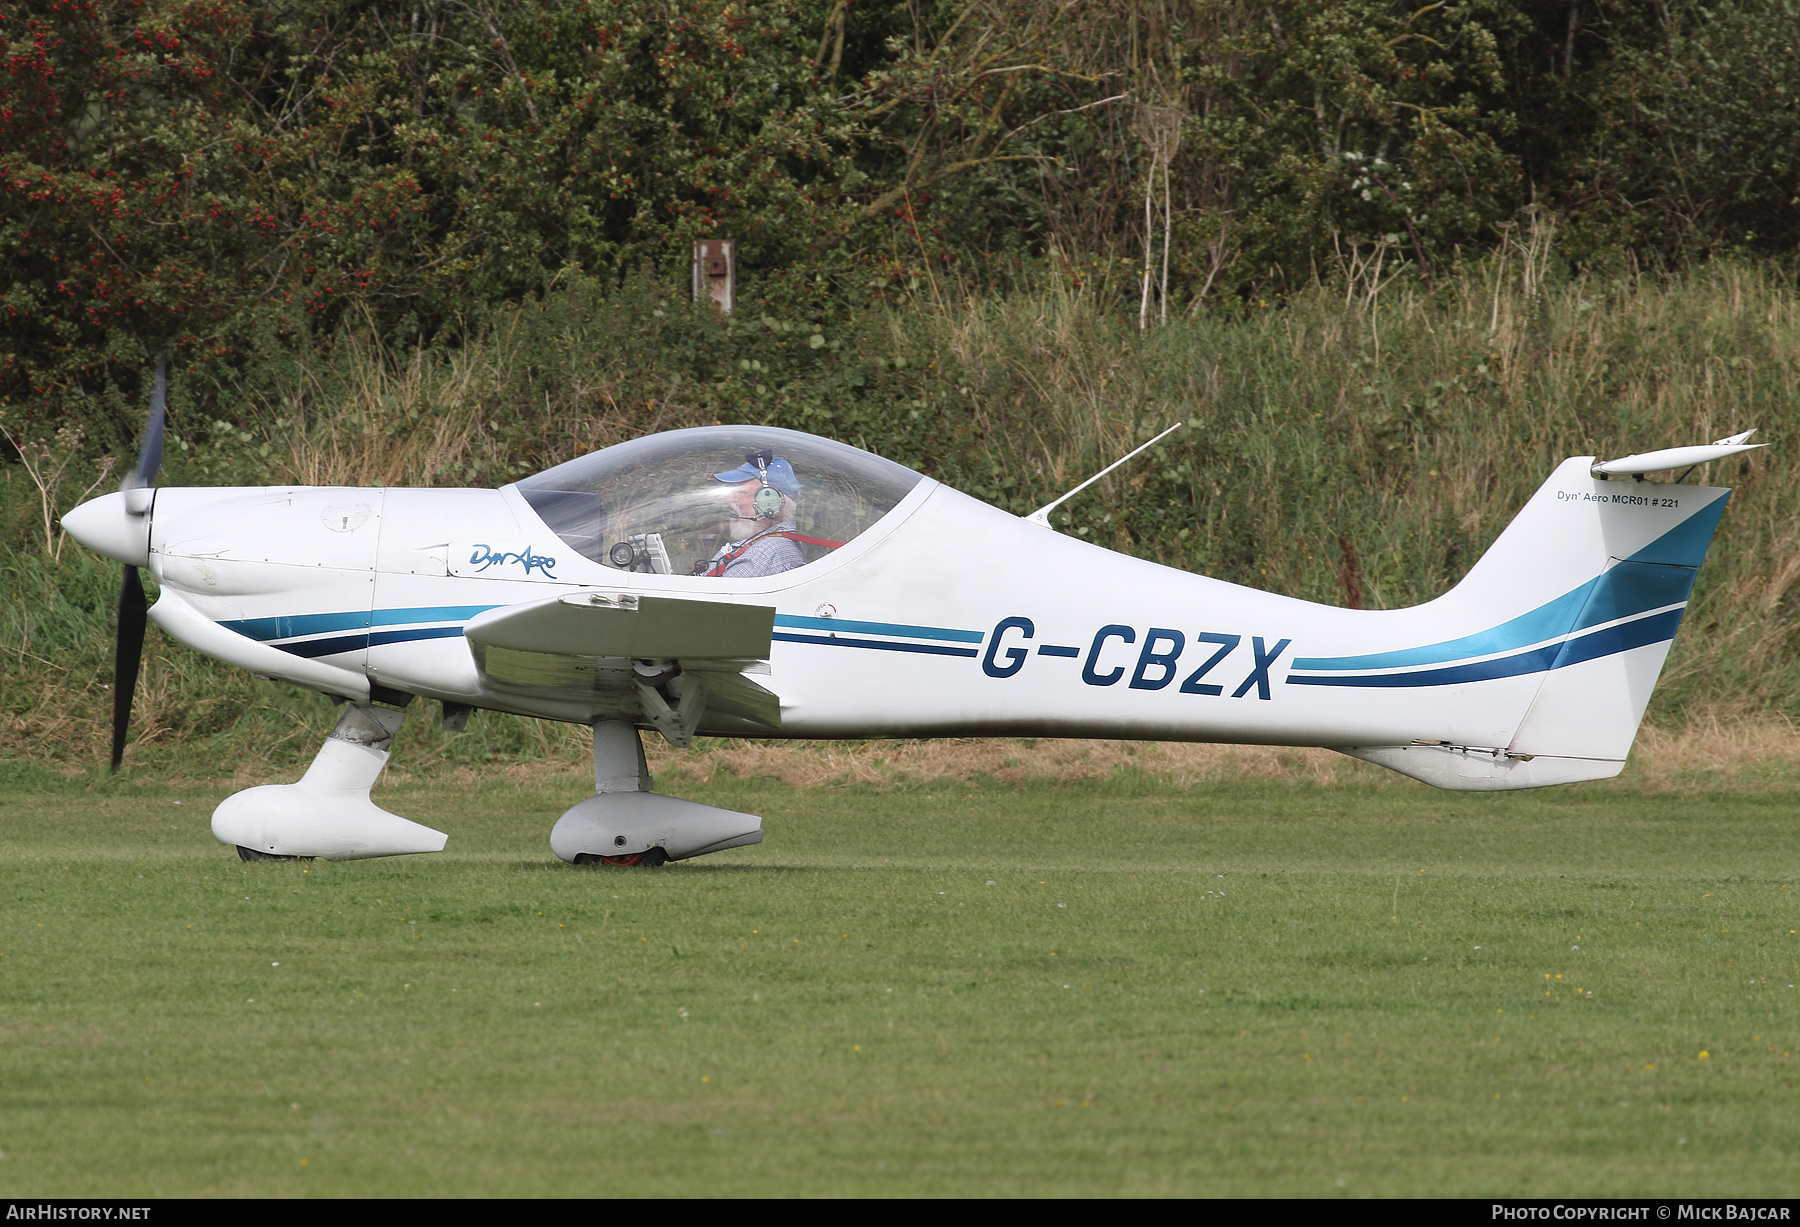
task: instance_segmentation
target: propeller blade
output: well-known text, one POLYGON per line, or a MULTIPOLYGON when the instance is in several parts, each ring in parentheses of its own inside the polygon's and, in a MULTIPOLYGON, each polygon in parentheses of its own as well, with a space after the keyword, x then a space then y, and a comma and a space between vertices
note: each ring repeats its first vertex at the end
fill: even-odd
MULTIPOLYGON (((124 570, 119 600, 115 661, 111 771, 116 774, 122 763, 147 626, 147 601, 137 566, 127 564, 124 570)), ((128 509, 134 517, 147 515, 150 505, 148 494, 133 494, 151 488, 161 465, 166 421, 166 358, 159 355, 148 417, 137 465, 122 484, 128 509)))
POLYGON ((122 762, 135 689, 140 667, 147 623, 147 602, 137 567, 126 565, 119 600, 115 666, 113 728, 111 770, 116 774, 122 762))
POLYGON ((137 466, 129 480, 130 487, 141 488, 153 485, 162 458, 166 415, 166 358, 159 355, 149 415, 137 466))

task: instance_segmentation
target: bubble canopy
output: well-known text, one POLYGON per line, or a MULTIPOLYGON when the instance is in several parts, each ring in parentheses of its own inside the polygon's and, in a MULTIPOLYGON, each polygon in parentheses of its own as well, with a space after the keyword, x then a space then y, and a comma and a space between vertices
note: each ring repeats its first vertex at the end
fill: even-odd
POLYGON ((732 496, 749 477, 722 481, 718 475, 755 471, 760 457, 772 483, 789 495, 796 480, 799 494, 784 500, 783 513, 792 512, 791 538, 809 563, 861 534, 894 507, 923 479, 919 473, 850 445, 791 430, 745 426, 715 426, 672 431, 628 441, 577 458, 518 482, 516 488, 550 529, 568 545, 594 561, 619 569, 685 575, 702 575, 719 551, 771 527, 735 517, 732 496), (774 463, 785 459, 790 475, 774 463))

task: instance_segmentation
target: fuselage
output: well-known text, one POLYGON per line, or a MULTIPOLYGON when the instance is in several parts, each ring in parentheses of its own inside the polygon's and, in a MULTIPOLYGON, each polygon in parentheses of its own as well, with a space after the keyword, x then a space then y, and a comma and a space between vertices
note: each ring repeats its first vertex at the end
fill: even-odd
POLYGON ((781 698, 778 733, 714 718, 700 732, 806 738, 1037 735, 1334 745, 1436 739, 1474 745, 1502 745, 1537 687, 1533 676, 1484 683, 1484 703, 1471 709, 1461 685, 1437 685, 1403 695, 1292 683, 1296 661, 1429 641, 1442 628, 1432 605, 1388 613, 1335 609, 1177 571, 1046 530, 926 479, 875 525, 823 558, 784 574, 753 580, 621 571, 567 548, 512 486, 499 490, 315 488, 159 489, 154 509, 148 565, 164 592, 150 616, 176 638, 258 672, 356 698, 376 690, 581 723, 617 716, 630 697, 597 689, 590 701, 526 697, 485 684, 461 631, 477 613, 566 592, 630 593, 768 605, 777 613, 768 671, 756 680, 781 698))
MULTIPOLYGON (((605 727, 652 727, 678 746, 698 734, 819 739, 945 736, 1057 736, 1329 746, 1447 788, 1489 790, 1604 778, 1621 770, 1730 491, 1629 479, 1682 451, 1595 465, 1591 456, 1564 460, 1452 590, 1412 609, 1338 609, 1227 583, 1122 555, 998 510, 873 454, 814 435, 766 427, 712 426, 649 435, 589 452, 502 489, 132 488, 76 507, 63 523, 84 544, 131 567, 149 566, 162 590, 150 617, 177 640, 256 674, 389 708, 418 695, 443 702, 450 725, 474 707, 605 727)), ((1742 439, 1700 450, 1736 454, 1742 439)))

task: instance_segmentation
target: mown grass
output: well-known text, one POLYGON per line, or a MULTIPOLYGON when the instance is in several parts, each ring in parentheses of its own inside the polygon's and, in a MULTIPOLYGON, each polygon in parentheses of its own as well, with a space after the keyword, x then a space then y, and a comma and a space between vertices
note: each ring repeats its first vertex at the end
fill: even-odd
POLYGON ((207 836, 206 814, 227 788, 75 783, 22 768, 0 801, 0 1196, 101 1195, 1736 1195, 1795 1196, 1800 914, 1792 786, 1637 793, 1617 785, 1499 796, 1450 796, 1419 787, 1243 781, 1185 788, 1130 770, 1091 782, 798 788, 720 773, 671 790, 767 815, 768 843, 653 872, 572 870, 548 854, 547 827, 587 786, 570 770, 387 786, 385 803, 452 833, 446 854, 377 862, 243 865, 207 836))

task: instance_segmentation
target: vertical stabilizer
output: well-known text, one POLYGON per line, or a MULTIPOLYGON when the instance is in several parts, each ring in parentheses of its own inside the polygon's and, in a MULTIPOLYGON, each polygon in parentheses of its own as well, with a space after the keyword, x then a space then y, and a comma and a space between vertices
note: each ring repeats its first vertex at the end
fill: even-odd
POLYGON ((1509 789, 1612 776, 1623 766, 1672 643, 1698 572, 1730 494, 1726 488, 1596 478, 1591 456, 1565 460, 1455 589, 1427 607, 1445 627, 1476 626, 1484 629, 1416 648, 1357 657, 1295 661, 1315 676, 1289 679, 1315 684, 1360 684, 1402 689, 1458 685, 1473 704, 1494 704, 1503 692, 1487 693, 1479 683, 1500 681, 1536 680, 1527 703, 1513 708, 1511 734, 1498 745, 1475 747, 1425 740, 1406 746, 1347 746, 1344 751, 1442 787, 1465 790, 1509 789))
POLYGON ((1469 611, 1526 608, 1494 631, 1509 630, 1508 641, 1543 628, 1546 639, 1574 628, 1600 576, 1621 560, 1699 567, 1729 496, 1729 489, 1595 478, 1592 457, 1579 457, 1566 460, 1545 482, 1443 603, 1469 611))

